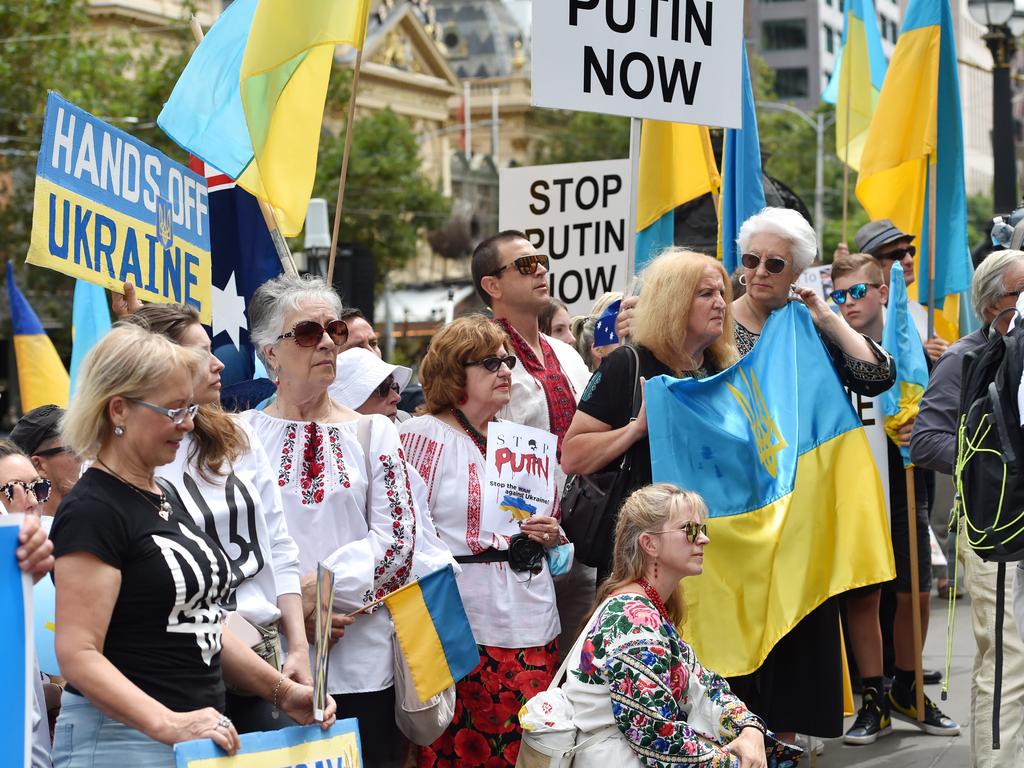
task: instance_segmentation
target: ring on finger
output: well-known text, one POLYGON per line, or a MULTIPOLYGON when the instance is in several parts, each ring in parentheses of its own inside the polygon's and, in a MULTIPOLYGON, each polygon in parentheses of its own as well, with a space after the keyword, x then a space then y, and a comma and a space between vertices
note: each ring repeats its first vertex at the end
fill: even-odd
POLYGON ((233 722, 226 715, 222 715, 217 723, 216 727, 222 727, 226 729, 230 728, 233 722))

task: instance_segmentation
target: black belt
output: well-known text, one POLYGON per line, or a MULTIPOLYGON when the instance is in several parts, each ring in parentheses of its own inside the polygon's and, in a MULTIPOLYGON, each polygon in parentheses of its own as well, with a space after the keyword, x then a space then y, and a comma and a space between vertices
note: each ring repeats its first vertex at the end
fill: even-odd
POLYGON ((455 556, 456 563, 462 564, 500 562, 509 562, 509 554, 508 550, 504 550, 489 548, 482 552, 474 555, 455 556))

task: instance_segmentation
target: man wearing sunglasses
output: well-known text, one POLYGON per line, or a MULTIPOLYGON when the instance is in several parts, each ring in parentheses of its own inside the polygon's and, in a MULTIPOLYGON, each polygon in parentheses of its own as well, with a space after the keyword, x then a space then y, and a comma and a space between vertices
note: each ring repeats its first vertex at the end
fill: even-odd
POLYGON ((42 515, 52 518, 64 496, 68 494, 81 475, 81 461, 63 445, 59 432, 59 424, 65 410, 55 405, 44 405, 27 412, 16 423, 9 437, 29 457, 39 477, 50 481, 51 488, 49 496, 40 508, 42 515))
MULTIPOLYGON (((855 243, 859 252, 870 254, 876 258, 881 265, 884 284, 888 284, 892 263, 899 261, 904 271, 904 279, 908 287, 916 281, 915 264, 916 247, 912 244, 915 236, 903 232, 888 219, 882 219, 869 222, 859 229, 855 236, 855 243)), ((949 345, 945 340, 937 336, 926 340, 927 314, 919 302, 909 301, 911 315, 917 326, 929 358, 934 362, 945 352, 949 345)))
MULTIPOLYGON (((888 696, 883 691, 883 647, 879 610, 882 585, 872 585, 851 591, 846 596, 851 643, 863 686, 863 703, 855 721, 843 738, 848 744, 868 744, 891 732, 891 715, 896 714, 916 722, 916 717, 907 717, 914 701, 912 690, 915 665, 913 635, 914 611, 919 613, 923 639, 926 634, 930 612, 931 565, 929 532, 931 499, 934 480, 925 469, 914 469, 916 505, 919 593, 916 599, 911 591, 910 544, 907 507, 906 476, 900 451, 891 440, 886 440, 889 489, 890 527, 896 567, 896 580, 884 586, 895 593, 896 609, 893 625, 894 681, 888 696)), ((831 296, 846 321, 857 331, 880 343, 882 338, 884 315, 888 292, 878 260, 867 254, 859 253, 837 257, 832 266, 833 289, 831 296)), ((933 735, 955 735, 960 732, 957 723, 943 713, 929 698, 925 697, 926 715, 922 730, 933 735)), ((902 443, 909 446, 912 422, 900 430, 902 443)), ((926 671, 925 682, 939 682, 941 673, 926 671)))

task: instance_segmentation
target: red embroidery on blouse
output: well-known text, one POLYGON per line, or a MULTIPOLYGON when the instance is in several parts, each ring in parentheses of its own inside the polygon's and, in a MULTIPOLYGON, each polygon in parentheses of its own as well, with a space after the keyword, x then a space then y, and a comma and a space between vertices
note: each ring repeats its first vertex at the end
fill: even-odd
POLYGON ((302 503, 308 505, 322 502, 324 498, 324 462, 323 439, 318 425, 312 422, 305 425, 304 430, 305 443, 303 449, 302 466, 299 482, 302 503))
POLYGON ((476 554, 483 552, 484 548, 479 541, 481 521, 481 493, 477 466, 472 461, 469 465, 468 484, 467 525, 466 541, 471 553, 476 554))
POLYGON ((381 598, 405 584, 411 576, 416 526, 404 458, 400 451, 398 457, 382 454, 378 457, 384 468, 383 487, 389 507, 388 516, 391 522, 392 541, 375 567, 373 590, 368 590, 364 595, 364 604, 381 598), (401 494, 404 485, 406 495, 401 494))
POLYGON ((410 463, 427 486, 428 492, 428 503, 432 503, 434 499, 434 477, 437 467, 437 462, 443 448, 438 442, 414 433, 405 433, 401 435, 401 443, 408 453, 410 463))
POLYGON ((286 427, 285 436, 285 440, 281 452, 281 456, 278 475, 278 486, 285 487, 291 474, 293 466, 293 457, 297 434, 297 424, 291 423, 286 427))
POLYGON ((343 488, 350 488, 351 484, 345 463, 344 456, 342 449, 342 441, 340 429, 336 427, 327 428, 331 451, 337 471, 337 475, 338 481, 343 488))

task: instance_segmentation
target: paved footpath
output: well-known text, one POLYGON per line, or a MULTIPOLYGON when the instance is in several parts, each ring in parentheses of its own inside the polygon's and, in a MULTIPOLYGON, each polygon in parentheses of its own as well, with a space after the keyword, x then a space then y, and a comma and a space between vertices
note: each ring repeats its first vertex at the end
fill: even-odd
MULTIPOLYGON (((802 761, 801 767, 830 768, 970 768, 970 688, 974 651, 974 641, 971 627, 969 598, 957 600, 948 699, 944 702, 940 700, 941 685, 926 686, 927 693, 951 717, 961 725, 961 734, 956 737, 937 737, 924 734, 908 723, 898 720, 893 721, 893 733, 868 746, 848 746, 840 739, 826 740, 824 754, 815 759, 802 761)), ((928 668, 945 668, 946 621, 947 603, 933 596, 929 633, 925 646, 924 666, 928 668)), ((853 718, 847 718, 845 728, 851 727, 853 718)), ((1017 765, 1024 766, 1024 756, 1017 765)))

